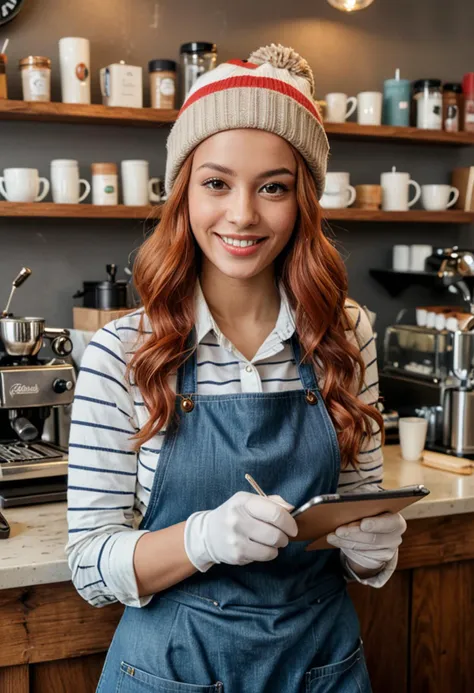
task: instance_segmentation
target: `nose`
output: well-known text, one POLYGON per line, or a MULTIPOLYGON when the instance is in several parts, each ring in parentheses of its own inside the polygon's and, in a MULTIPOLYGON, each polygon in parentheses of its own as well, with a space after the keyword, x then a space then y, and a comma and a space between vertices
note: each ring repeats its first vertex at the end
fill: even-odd
POLYGON ((226 213, 226 220, 237 228, 242 230, 256 225, 259 221, 259 216, 252 193, 251 191, 242 190, 240 191, 235 191, 233 195, 228 196, 228 205, 226 213))

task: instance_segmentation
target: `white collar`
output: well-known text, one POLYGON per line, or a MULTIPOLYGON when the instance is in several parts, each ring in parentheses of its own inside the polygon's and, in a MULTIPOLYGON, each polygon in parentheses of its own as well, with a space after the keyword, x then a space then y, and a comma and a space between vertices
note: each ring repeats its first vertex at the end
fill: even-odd
MULTIPOLYGON (((210 331, 214 332, 221 346, 228 348, 230 343, 220 330, 215 321, 208 306, 201 287, 199 279, 196 284, 195 299, 196 331, 197 329, 198 344, 208 335, 210 331)), ((295 331, 295 313, 289 303, 288 297, 281 281, 278 285, 280 294, 280 307, 278 317, 274 328, 270 336, 275 335, 283 342, 291 337, 295 331)))

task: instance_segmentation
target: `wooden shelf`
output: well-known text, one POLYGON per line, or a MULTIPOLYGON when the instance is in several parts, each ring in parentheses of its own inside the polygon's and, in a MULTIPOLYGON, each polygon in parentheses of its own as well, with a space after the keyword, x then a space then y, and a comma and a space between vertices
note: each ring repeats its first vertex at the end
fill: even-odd
POLYGON ((388 212, 380 210, 371 210, 351 208, 344 208, 342 209, 327 209, 323 210, 323 218, 332 221, 352 221, 375 222, 419 223, 438 223, 461 224, 469 224, 474 223, 474 212, 465 212, 460 210, 435 212, 423 210, 413 210, 405 212, 388 212))
POLYGON ((0 99, 0 120, 16 120, 44 122, 140 126, 156 126, 175 122, 178 111, 147 108, 108 107, 97 104, 70 104, 59 102, 31 102, 0 99))
MULTIPOLYGON (((137 206, 114 205, 104 206, 83 203, 79 204, 57 204, 50 202, 28 203, 19 203, 0 201, 0 217, 67 218, 128 219, 160 219, 161 205, 137 206)), ((327 209, 323 211, 324 220, 333 221, 423 223, 474 224, 474 212, 453 211, 437 212, 431 212, 420 210, 405 212, 388 212, 359 209, 346 208, 342 209, 327 209)))
POLYGON ((78 218, 101 219, 153 219, 153 221, 160 218, 161 205, 137 206, 113 205, 73 204, 57 204, 50 202, 24 203, 5 202, 0 202, 0 217, 15 217, 20 218, 24 217, 43 218, 78 218))
POLYGON ((324 127, 330 139, 356 139, 365 140, 405 142, 416 144, 435 144, 461 146, 474 145, 474 133, 468 132, 461 132, 453 133, 437 130, 425 130, 414 127, 399 127, 383 125, 379 126, 368 126, 348 122, 344 123, 325 123, 324 127))
MULTIPOLYGON (((0 120, 21 120, 41 122, 76 123, 150 127, 173 123, 179 111, 147 108, 108 107, 98 104, 68 104, 60 102, 32 102, 4 99, 0 99, 0 120)), ((412 127, 376 126, 365 126, 350 122, 343 123, 325 123, 324 126, 330 139, 338 139, 376 141, 389 141, 464 146, 474 145, 474 133, 466 132, 452 133, 435 130, 424 130, 412 127)))

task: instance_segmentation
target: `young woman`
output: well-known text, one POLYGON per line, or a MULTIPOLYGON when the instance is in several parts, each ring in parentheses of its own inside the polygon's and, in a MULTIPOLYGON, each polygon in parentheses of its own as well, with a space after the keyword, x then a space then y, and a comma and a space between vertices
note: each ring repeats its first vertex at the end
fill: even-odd
POLYGON ((367 693, 370 689, 355 611, 344 587, 348 578, 381 587, 393 572, 405 524, 401 516, 389 514, 340 528, 327 539, 337 550, 305 552, 306 542, 293 541, 298 529, 289 511, 316 494, 372 487, 375 492, 382 480, 381 417, 375 406, 378 396, 375 345, 366 315, 347 295, 347 279, 342 260, 322 231, 318 200, 323 191, 329 145, 313 100, 313 74, 305 61, 291 49, 273 45, 257 50, 247 62, 230 61, 200 78, 183 107, 169 137, 166 182, 169 195, 159 226, 141 248, 135 267, 135 280, 144 308, 110 324, 96 334, 85 352, 77 385, 70 442, 68 555, 75 585, 81 595, 96 607, 118 600, 127 606, 110 648, 98 688, 102 692, 218 693, 367 693), (250 473, 270 497, 256 496, 244 478, 250 473))

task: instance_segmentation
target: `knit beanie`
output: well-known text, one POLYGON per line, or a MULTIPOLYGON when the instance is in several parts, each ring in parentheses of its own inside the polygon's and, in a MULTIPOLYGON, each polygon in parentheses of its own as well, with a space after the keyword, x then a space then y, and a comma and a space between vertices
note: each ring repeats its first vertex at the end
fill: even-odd
POLYGON ((319 199, 323 193, 329 147, 321 117, 314 99, 314 77, 308 62, 291 48, 280 45, 270 44, 252 53, 247 61, 231 60, 202 75, 191 88, 167 140, 167 158, 165 180, 165 190, 169 194, 180 169, 186 158, 199 143, 221 131, 244 128, 260 129, 280 136, 293 145, 305 159, 315 180, 319 199))

